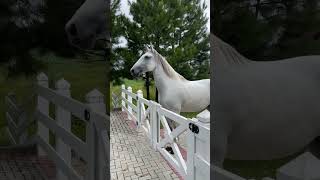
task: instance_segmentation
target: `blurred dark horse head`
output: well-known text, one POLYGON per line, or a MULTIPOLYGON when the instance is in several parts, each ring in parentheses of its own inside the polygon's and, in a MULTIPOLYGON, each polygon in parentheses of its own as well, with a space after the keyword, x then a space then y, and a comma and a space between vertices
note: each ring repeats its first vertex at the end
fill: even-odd
POLYGON ((66 32, 69 40, 71 44, 79 48, 84 49, 90 49, 94 47, 95 43, 98 39, 104 39, 108 38, 107 28, 107 18, 108 12, 107 14, 108 7, 110 0, 86 0, 67 23, 65 27, 66 32))

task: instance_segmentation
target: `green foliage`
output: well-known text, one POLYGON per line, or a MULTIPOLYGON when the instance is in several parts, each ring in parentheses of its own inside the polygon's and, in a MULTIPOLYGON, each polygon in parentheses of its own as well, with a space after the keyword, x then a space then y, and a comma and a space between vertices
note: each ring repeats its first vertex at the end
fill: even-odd
POLYGON ((44 2, 44 6, 40 5, 33 5, 28 1, 5 0, 0 2, 0 31, 1 35, 0 48, 0 63, 7 66, 9 71, 8 75, 12 75, 19 76, 20 74, 29 75, 36 73, 39 69, 43 68, 43 64, 35 59, 29 52, 34 48, 41 48, 44 50, 48 50, 53 51, 61 55, 67 56, 74 55, 65 35, 64 28, 65 24, 75 11, 81 5, 82 1, 72 0, 49 0, 44 2))
POLYGON ((208 33, 206 27, 207 19, 204 13, 205 5, 201 4, 199 0, 162 0, 158 1, 140 0, 130 2, 130 12, 132 16, 132 20, 122 14, 115 18, 116 23, 115 25, 120 27, 119 32, 119 36, 123 36, 128 42, 127 47, 123 48, 114 48, 115 55, 113 61, 114 64, 121 64, 121 69, 114 69, 116 75, 113 79, 120 77, 124 77, 131 78, 129 70, 137 60, 141 54, 139 52, 143 51, 146 44, 152 44, 159 53, 166 57, 175 70, 188 79, 208 78, 209 66, 209 42, 208 33))

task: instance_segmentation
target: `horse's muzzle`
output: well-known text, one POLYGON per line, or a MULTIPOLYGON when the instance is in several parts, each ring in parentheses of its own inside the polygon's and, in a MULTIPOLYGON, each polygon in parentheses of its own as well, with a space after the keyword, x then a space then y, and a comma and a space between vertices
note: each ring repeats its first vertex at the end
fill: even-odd
POLYGON ((135 69, 131 69, 130 72, 132 76, 136 77, 140 75, 142 73, 140 71, 135 69))

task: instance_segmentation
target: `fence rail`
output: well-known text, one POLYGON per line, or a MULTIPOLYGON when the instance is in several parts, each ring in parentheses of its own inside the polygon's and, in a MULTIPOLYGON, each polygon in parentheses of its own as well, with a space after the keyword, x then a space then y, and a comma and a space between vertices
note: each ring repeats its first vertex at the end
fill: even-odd
POLYGON ((143 98, 143 92, 139 89, 136 94, 132 92, 132 87, 125 88, 125 85, 121 85, 121 110, 127 112, 129 120, 134 121, 138 128, 143 130, 150 139, 150 143, 155 150, 160 152, 163 156, 179 173, 184 179, 193 180, 203 180, 210 179, 210 129, 208 124, 202 123, 195 118, 189 119, 166 109, 156 102, 143 98), (180 150, 180 146, 177 144, 176 140, 183 132, 187 132, 187 160, 185 160, 180 150), (171 129, 168 124, 170 120, 180 124, 175 129, 171 129), (173 150, 174 155, 170 154, 166 149, 169 144, 173 150), (198 128, 195 133, 194 128, 198 128))
MULTIPOLYGON (((37 97, 37 107, 35 111, 34 116, 37 121, 38 128, 35 138, 38 148, 38 156, 47 156, 56 163, 57 171, 56 178, 60 180, 104 180, 110 178, 109 169, 109 164, 110 158, 108 149, 110 137, 107 128, 109 118, 106 114, 106 106, 104 102, 104 95, 95 89, 90 92, 86 96, 86 104, 71 98, 70 85, 66 80, 62 79, 56 82, 55 90, 48 88, 48 77, 43 73, 37 75, 37 83, 35 90, 37 97), (86 123, 86 138, 85 142, 71 132, 72 114, 86 123), (87 169, 84 177, 78 174, 73 168, 71 164, 71 152, 72 150, 86 162, 87 169), (55 118, 49 117, 49 103, 55 104, 55 118), (56 141, 55 148, 49 142, 49 131, 53 132, 56 141)), ((24 111, 19 108, 13 95, 9 95, 5 98, 8 109, 7 113, 8 129, 9 135, 12 136, 12 140, 17 144, 23 142, 21 132, 25 133, 27 121, 24 115, 24 111), (18 135, 13 134, 18 129, 18 135)))

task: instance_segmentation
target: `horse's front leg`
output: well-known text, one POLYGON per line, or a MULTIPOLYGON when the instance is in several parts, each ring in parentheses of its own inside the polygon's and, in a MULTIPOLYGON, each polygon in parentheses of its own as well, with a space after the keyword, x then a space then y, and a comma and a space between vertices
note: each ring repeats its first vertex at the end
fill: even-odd
MULTIPOLYGON (((167 118, 167 122, 171 131, 173 131, 177 126, 177 124, 174 120, 167 118)), ((180 108, 170 108, 171 111, 176 113, 179 114, 180 114, 180 108)), ((166 147, 166 149, 169 153, 174 154, 172 147, 170 145, 166 147)), ((174 140, 176 142, 178 142, 178 137, 175 137, 174 140)))
MULTIPOLYGON (((171 130, 173 130, 177 127, 177 123, 173 120, 168 118, 168 122, 167 120, 169 126, 171 130)), ((180 109, 182 108, 173 108, 175 109, 171 109, 171 111, 176 113, 180 115, 180 109)))

